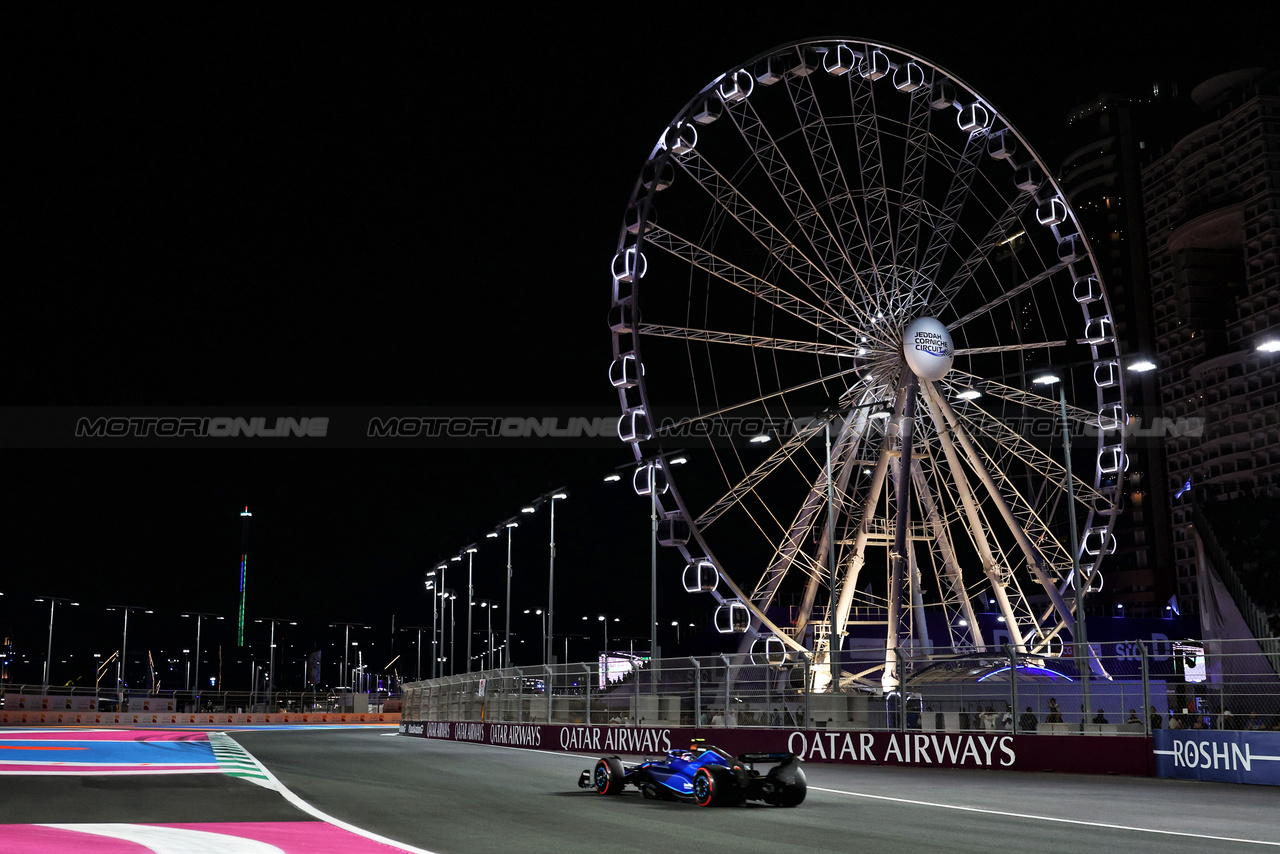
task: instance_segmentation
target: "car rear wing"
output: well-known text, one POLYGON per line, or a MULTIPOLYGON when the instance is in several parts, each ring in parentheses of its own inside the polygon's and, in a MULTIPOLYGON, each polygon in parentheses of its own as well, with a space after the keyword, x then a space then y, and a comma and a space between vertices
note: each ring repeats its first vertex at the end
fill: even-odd
POLYGON ((793 761, 801 761, 799 756, 793 753, 787 752, 778 752, 774 753, 747 753, 741 754, 737 757, 738 761, 745 763, 779 763, 793 761))

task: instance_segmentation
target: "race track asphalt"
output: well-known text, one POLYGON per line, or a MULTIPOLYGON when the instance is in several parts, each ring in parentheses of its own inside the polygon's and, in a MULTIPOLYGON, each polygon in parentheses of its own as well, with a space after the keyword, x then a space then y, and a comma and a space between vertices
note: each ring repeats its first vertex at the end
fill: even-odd
POLYGON ((635 791, 610 799, 576 787, 577 774, 595 761, 588 757, 369 733, 254 733, 235 736, 294 793, 324 812, 387 837, 442 854, 481 852, 584 852, 700 849, 740 852, 921 852, 1066 851, 1203 852, 1263 851, 1280 849, 1280 798, 1275 788, 1112 777, 806 764, 810 796, 800 808, 785 809, 756 805, 722 810, 643 800, 635 791))
POLYGON ((1012 851, 1057 852, 1265 852, 1280 849, 1280 798, 1272 787, 1076 775, 805 764, 810 796, 802 806, 790 810, 759 805, 724 809, 643 800, 635 791, 611 799, 576 787, 577 775, 596 758, 400 736, 384 728, 229 732, 289 793, 289 799, 261 782, 225 774, 89 776, 62 774, 43 776, 0 775, 0 854, 142 850, 90 845, 80 836, 75 848, 19 847, 22 827, 87 823, 247 828, 290 854, 324 851, 425 851, 440 854, 701 850, 744 852, 978 852, 1012 851), (316 827, 333 833, 313 834, 309 843, 284 831, 316 827), (397 847, 356 835, 357 831, 401 844, 397 847))

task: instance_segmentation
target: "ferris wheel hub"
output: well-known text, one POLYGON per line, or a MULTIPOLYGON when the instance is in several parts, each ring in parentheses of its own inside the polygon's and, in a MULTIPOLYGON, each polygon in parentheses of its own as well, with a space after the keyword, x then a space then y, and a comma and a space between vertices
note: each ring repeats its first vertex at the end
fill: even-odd
POLYGON ((954 359, 954 348, 951 336, 945 325, 933 317, 922 316, 910 321, 903 334, 903 351, 906 362, 915 375, 922 380, 931 382, 941 379, 951 369, 954 359))

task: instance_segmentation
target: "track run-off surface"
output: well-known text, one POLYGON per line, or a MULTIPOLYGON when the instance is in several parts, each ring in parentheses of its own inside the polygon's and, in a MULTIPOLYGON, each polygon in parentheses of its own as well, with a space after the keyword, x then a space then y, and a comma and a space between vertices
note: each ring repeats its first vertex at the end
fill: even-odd
POLYGON ((756 805, 719 809, 645 800, 635 791, 614 799, 576 788, 577 775, 597 757, 486 746, 397 735, 392 728, 367 727, 351 729, 245 730, 227 733, 245 754, 221 748, 222 773, 0 775, 0 854, 57 852, 190 851, 162 845, 171 829, 177 847, 185 828, 223 829, 246 836, 243 846, 204 849, 260 854, 411 850, 440 854, 632 851, 691 847, 739 852, 955 852, 1028 851, 1223 852, 1280 850, 1280 801, 1274 788, 1152 779, 806 763, 809 798, 795 810, 756 805), (113 847, 118 839, 75 833, 76 847, 18 847, 14 840, 59 832, 76 825, 123 825, 158 827, 147 847, 113 847))

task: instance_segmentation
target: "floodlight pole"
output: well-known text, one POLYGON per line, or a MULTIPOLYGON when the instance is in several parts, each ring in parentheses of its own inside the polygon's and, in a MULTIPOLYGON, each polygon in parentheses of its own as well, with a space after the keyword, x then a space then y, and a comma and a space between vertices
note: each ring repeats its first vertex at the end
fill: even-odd
POLYGON ((831 677, 830 691, 840 692, 841 662, 841 643, 838 628, 837 589, 837 568, 835 554, 836 531, 835 527, 836 517, 834 497, 831 431, 831 418, 829 415, 824 424, 826 457, 826 478, 828 513, 828 558, 830 585, 829 630, 828 657, 831 677))
POLYGON ((1070 446, 1070 435, 1065 396, 1065 380, 1059 384, 1060 413, 1061 411, 1068 501, 1068 516, 1073 582, 1075 586, 1076 609, 1075 660, 1081 683, 1081 695, 1083 703, 1082 726, 1086 721, 1091 706, 1089 686, 1090 652, 1087 633, 1087 617, 1085 611, 1085 596, 1088 584, 1081 584, 1079 557, 1079 542, 1074 502, 1075 495, 1070 446))
POLYGON ((511 666, 511 635, 510 630, 511 608, 511 586, 513 573, 512 568, 512 530, 519 525, 513 520, 506 522, 507 538, 507 574, 505 620, 505 637, 503 659, 503 668, 508 670, 511 666))

